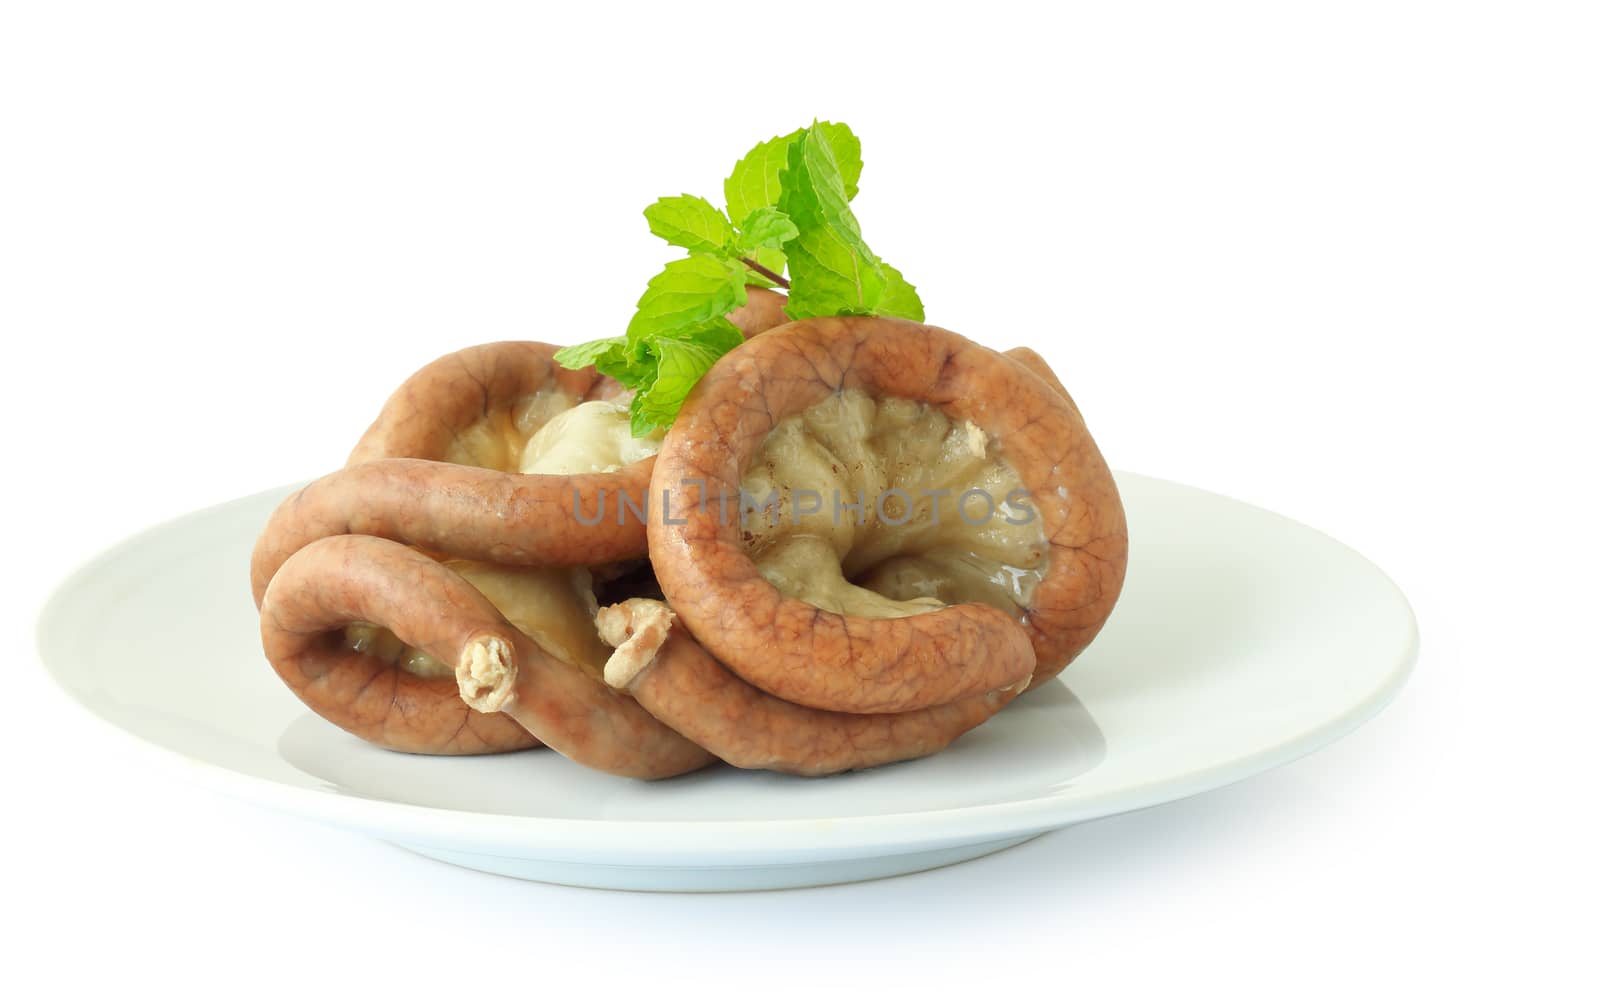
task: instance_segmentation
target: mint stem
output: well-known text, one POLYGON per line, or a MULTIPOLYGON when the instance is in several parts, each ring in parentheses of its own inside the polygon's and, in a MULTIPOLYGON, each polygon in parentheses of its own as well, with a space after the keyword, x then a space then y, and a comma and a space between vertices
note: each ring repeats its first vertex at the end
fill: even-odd
POLYGON ((779 274, 772 271, 748 257, 741 257, 740 261, 753 271, 779 286, 785 289, 789 289, 790 285, 789 281, 779 274))

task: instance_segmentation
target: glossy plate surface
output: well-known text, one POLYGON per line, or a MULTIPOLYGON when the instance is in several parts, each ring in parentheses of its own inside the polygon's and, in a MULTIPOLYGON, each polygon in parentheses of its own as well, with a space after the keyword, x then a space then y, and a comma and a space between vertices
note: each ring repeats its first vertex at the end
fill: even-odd
POLYGON ((245 799, 365 832, 438 859, 502 874, 569 884, 652 890, 736 890, 810 885, 887 876, 970 859, 1069 824, 1192 795, 1285 763, 1336 739, 1382 708, 1400 687, 1416 656, 1418 635, 1407 601, 1381 571, 1339 542, 1281 516, 1211 493, 1147 477, 1120 473, 1133 553, 1124 597, 1100 638, 1059 680, 1031 693, 936 757, 825 779, 800 779, 721 768, 651 784, 603 776, 543 750, 476 758, 432 758, 391 753, 363 744, 304 710, 260 655, 257 620, 247 589, 248 556, 257 533, 287 487, 234 501, 154 527, 95 558, 61 585, 41 616, 39 635, 43 661, 62 687, 96 716, 166 755, 157 762, 189 769, 200 781, 245 799))

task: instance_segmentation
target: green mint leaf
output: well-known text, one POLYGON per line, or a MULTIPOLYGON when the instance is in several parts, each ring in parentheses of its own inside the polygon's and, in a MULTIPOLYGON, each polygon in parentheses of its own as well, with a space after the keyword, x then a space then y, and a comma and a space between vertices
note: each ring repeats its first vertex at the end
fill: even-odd
POLYGON ((879 260, 885 283, 884 290, 876 306, 875 313, 920 322, 925 320, 924 308, 915 287, 906 280, 899 270, 879 260))
POLYGON ((692 252, 717 254, 734 239, 733 229, 724 214, 703 198, 685 194, 679 196, 663 197, 645 209, 644 213, 652 233, 673 245, 685 248, 692 252))
POLYGON ((649 351, 639 340, 621 336, 582 343, 560 349, 553 355, 556 362, 569 369, 579 369, 592 365, 599 372, 616 380, 627 387, 637 387, 653 378, 655 362, 649 351))
POLYGON ((847 314, 872 314, 885 288, 883 276, 872 259, 865 257, 833 231, 820 229, 806 232, 786 246, 791 284, 784 312, 792 319, 847 314))
POLYGON ((561 348, 553 355, 556 362, 569 369, 579 369, 596 364, 600 360, 610 357, 620 358, 625 351, 626 341, 624 337, 612 337, 561 348))
POLYGON ((745 340, 739 329, 724 317, 716 317, 705 322, 661 336, 658 342, 664 339, 695 343, 710 350, 718 357, 742 344, 745 340))
POLYGON ((841 123, 820 122, 812 124, 811 131, 816 132, 820 131, 827 141, 840 172, 846 199, 853 200, 859 191, 858 185, 863 166, 860 142, 848 125, 841 123))
POLYGON ((700 254, 694 254, 669 264, 650 281, 625 332, 630 339, 638 339, 687 327, 721 317, 747 301, 745 283, 748 270, 740 263, 700 254))
POLYGON ((635 438, 643 438, 648 436, 658 428, 664 429, 668 426, 657 424, 654 414, 649 414, 641 410, 637 396, 630 407, 630 435, 635 438))
POLYGON ((773 207, 760 207, 750 212, 743 220, 739 227, 738 247, 742 253, 759 249, 781 249, 784 244, 798 235, 798 229, 788 215, 773 207))
POLYGON ((753 210, 776 205, 780 193, 779 171, 786 165, 789 147, 803 132, 796 131, 787 135, 775 137, 756 145, 736 165, 724 184, 724 193, 729 219, 743 221, 753 210))
POLYGON ((829 143, 821 132, 809 128, 789 147, 787 162, 780 172, 780 195, 777 207, 788 215, 801 231, 824 228, 835 229, 855 242, 861 239, 859 224, 848 205, 842 176, 829 143))
POLYGON ((673 334, 657 336, 649 341, 656 363, 653 380, 636 394, 630 409, 630 422, 634 436, 644 436, 654 429, 670 427, 691 390, 718 359, 743 341, 738 329, 725 319, 719 317, 673 334))
POLYGON ((656 360, 650 352, 642 347, 637 347, 638 351, 632 354, 623 352, 600 358, 594 364, 597 371, 606 376, 610 377, 626 388, 633 389, 646 386, 654 379, 656 360))
POLYGON ((792 318, 873 312, 886 283, 878 260, 862 238, 859 224, 848 204, 844 181, 828 140, 819 129, 809 129, 789 147, 788 163, 780 173, 781 190, 779 208, 788 214, 799 230, 798 236, 784 246, 792 285, 786 312, 792 318))

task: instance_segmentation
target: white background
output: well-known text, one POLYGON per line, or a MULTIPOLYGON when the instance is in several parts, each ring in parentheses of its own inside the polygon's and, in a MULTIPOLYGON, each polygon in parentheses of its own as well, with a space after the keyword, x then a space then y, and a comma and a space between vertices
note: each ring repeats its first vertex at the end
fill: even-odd
POLYGON ((4 345, 5 533, 0 630, 13 663, 4 692, 6 984, 117 1002, 149 987, 176 1001, 347 993, 348 1000, 608 1000, 625 992, 738 1001, 932 991, 1001 1002, 1027 986, 1056 1000, 1394 1000, 1505 993, 1543 1002, 1593 996, 1596 722, 1595 352, 1600 316, 1600 41, 1592 4, 1108 4, 1094 12, 984 4, 892 14, 824 4, 746 3, 555 15, 469 4, 6 4, 0 17, 0 344, 4 345), (49 587, 71 567, 129 532, 181 512, 334 468, 394 383, 444 350, 498 338, 578 341, 620 331, 645 280, 668 256, 638 214, 658 194, 718 192, 723 173, 751 143, 819 117, 848 120, 866 140, 859 212, 869 241, 922 288, 932 321, 1000 346, 1029 341, 1055 362, 1115 466, 1197 484, 1276 509, 1340 537, 1389 571, 1415 603, 1424 653, 1408 690, 1379 718, 1324 753, 1221 792, 1079 827, 973 864, 854 887, 749 895, 641 895, 556 888, 473 874, 201 792, 117 755, 118 743, 51 686, 33 656, 32 620, 49 587))

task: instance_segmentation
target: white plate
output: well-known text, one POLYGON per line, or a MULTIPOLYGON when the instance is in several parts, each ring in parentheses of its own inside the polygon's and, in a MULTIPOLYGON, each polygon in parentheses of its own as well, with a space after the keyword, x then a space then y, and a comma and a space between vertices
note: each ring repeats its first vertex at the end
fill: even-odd
POLYGON ((64 689, 98 717, 157 748, 215 788, 258 803, 365 832, 440 860, 491 872, 567 884, 646 890, 739 890, 813 885, 896 875, 974 858, 1069 824, 1188 796, 1283 764, 1336 739, 1379 710, 1398 691, 1415 659, 1418 637, 1408 602, 1382 572, 1339 542, 1270 512, 1176 483, 1119 474, 1131 529, 1132 561, 1123 598, 1101 637, 1067 672, 933 758, 825 779, 801 779, 719 768, 660 783, 617 779, 584 769, 547 750, 472 759, 398 755, 366 745, 308 713, 279 682, 259 651, 257 621, 247 587, 248 557, 256 534, 286 489, 274 490, 179 518, 128 540, 88 563, 59 588, 40 618, 42 659, 64 689))

